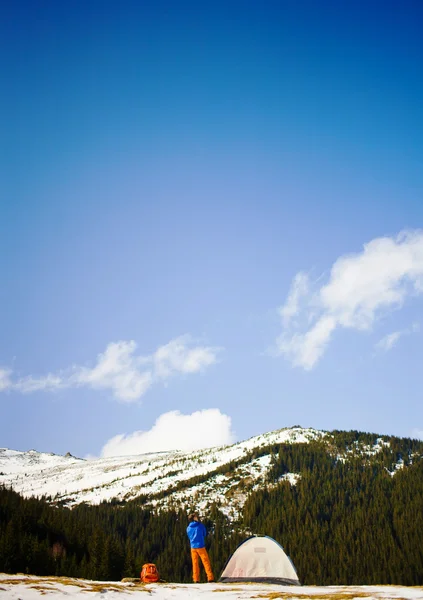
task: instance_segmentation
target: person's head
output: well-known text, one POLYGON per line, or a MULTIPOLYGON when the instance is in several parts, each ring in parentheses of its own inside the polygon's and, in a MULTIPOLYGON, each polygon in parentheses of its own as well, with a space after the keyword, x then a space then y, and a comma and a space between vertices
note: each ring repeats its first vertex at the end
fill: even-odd
POLYGON ((193 512, 188 515, 188 518, 189 522, 197 521, 199 520, 198 513, 193 512))

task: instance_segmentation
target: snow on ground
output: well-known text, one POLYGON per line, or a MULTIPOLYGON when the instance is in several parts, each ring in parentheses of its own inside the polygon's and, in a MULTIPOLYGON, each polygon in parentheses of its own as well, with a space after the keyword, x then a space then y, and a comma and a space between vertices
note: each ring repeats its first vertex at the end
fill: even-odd
POLYGON ((392 476, 396 475, 395 474, 395 473, 404 468, 404 461, 401 457, 393 466, 393 468, 392 470, 386 469, 388 473, 392 476))
MULTIPOLYGON (((366 455, 370 457, 375 456, 384 450, 384 448, 389 448, 391 445, 389 441, 386 441, 379 437, 372 446, 363 443, 358 441, 355 441, 352 446, 346 449, 344 455, 340 454, 337 455, 337 461, 346 462, 348 455, 366 455)), ((392 477, 400 470, 404 468, 405 464, 403 458, 399 457, 396 463, 392 463, 391 468, 386 468, 386 470, 392 477)), ((416 453, 410 455, 410 465, 412 463, 413 456, 420 456, 416 453)))
MULTIPOLYGON (((205 513, 214 503, 219 506, 221 511, 232 519, 237 519, 249 493, 262 487, 267 472, 271 463, 270 453, 250 461, 247 465, 240 465, 226 474, 219 474, 209 477, 206 481, 172 493, 172 501, 182 506, 190 506, 193 502, 200 513, 205 513)), ((165 507, 169 499, 166 497, 150 503, 155 507, 165 507)))
POLYGON ((280 599, 311 600, 355 600, 363 597, 369 600, 423 600, 423 587, 383 586, 309 586, 299 587, 259 584, 222 584, 218 583, 208 584, 141 584, 114 582, 98 582, 62 577, 44 577, 0 574, 0 600, 86 600, 98 598, 102 600, 126 600, 148 598, 155 600, 220 600, 280 599))
POLYGON ((382 451, 384 447, 390 447, 390 442, 386 441, 379 437, 373 445, 367 445, 362 442, 357 440, 353 442, 351 446, 346 448, 343 454, 338 454, 337 459, 345 463, 347 456, 356 455, 366 455, 370 457, 378 454, 382 451))
POLYGON ((301 475, 297 473, 286 473, 280 477, 278 481, 288 481, 292 486, 296 485, 301 478, 301 475))
POLYGON ((11 487, 24 496, 50 496, 56 501, 64 501, 70 506, 84 502, 95 504, 114 498, 126 500, 142 495, 148 496, 154 505, 165 506, 168 500, 154 496, 173 488, 172 498, 182 502, 188 497, 191 502, 196 492, 200 503, 203 498, 225 505, 231 488, 239 500, 234 505, 234 512, 238 511, 246 497, 246 491, 261 483, 270 465, 270 455, 259 457, 249 462, 248 471, 239 467, 237 477, 232 473, 231 478, 212 473, 226 464, 242 460, 249 452, 277 443, 305 443, 326 436, 325 432, 294 427, 283 429, 253 437, 248 440, 228 446, 210 448, 190 453, 176 451, 90 460, 76 458, 69 454, 65 457, 33 451, 21 452, 0 448, 0 483, 11 487), (200 483, 194 488, 175 490, 175 486, 194 477, 203 476, 211 474, 207 482, 200 483), (248 481, 247 490, 235 490, 242 480, 248 481))

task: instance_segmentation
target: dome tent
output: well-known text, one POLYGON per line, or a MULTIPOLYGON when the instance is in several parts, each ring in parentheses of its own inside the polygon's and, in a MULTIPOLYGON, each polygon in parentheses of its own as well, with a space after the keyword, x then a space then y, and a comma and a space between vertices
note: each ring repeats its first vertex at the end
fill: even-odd
POLYGON ((284 551, 282 546, 272 538, 268 536, 252 536, 243 541, 237 548, 226 564, 219 581, 222 582, 251 582, 274 583, 285 585, 301 585, 294 566, 291 560, 284 551))

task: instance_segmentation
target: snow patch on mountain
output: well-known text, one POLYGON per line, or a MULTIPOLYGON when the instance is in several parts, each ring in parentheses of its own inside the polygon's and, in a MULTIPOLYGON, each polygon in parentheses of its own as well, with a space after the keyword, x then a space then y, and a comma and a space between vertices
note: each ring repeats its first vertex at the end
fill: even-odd
MULTIPOLYGON (((49 496, 55 502, 61 502, 71 507, 80 503, 96 504, 113 499, 124 502, 141 496, 150 504, 158 508, 167 506, 171 503, 186 506, 195 504, 200 511, 215 502, 229 515, 236 517, 249 493, 264 483, 271 463, 270 453, 255 457, 254 453, 274 444, 287 443, 305 443, 325 437, 326 433, 315 429, 294 427, 262 434, 232 445, 205 449, 190 453, 178 451, 149 453, 140 455, 88 460, 76 458, 70 455, 62 456, 33 451, 22 452, 0 448, 0 484, 9 486, 24 496, 49 496)), ((294 485, 296 481, 295 474, 291 477, 284 477, 294 485)))

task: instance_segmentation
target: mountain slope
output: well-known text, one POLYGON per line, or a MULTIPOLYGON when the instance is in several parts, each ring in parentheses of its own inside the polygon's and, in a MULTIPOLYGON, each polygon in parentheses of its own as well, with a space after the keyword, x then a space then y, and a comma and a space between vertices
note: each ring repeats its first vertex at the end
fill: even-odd
POLYGON ((75 458, 69 454, 65 457, 53 454, 39 453, 33 450, 26 452, 0 449, 0 483, 10 487, 24 496, 50 496, 54 501, 71 506, 83 502, 94 504, 109 500, 127 501, 141 496, 154 505, 165 505, 171 499, 183 502, 186 496, 192 498, 193 493, 202 496, 207 495, 209 501, 224 500, 224 495, 237 481, 234 473, 228 478, 218 471, 227 464, 230 471, 239 463, 248 463, 244 474, 250 478, 253 485, 263 480, 270 463, 270 453, 258 458, 252 458, 254 452, 275 444, 288 443, 304 443, 323 438, 326 433, 312 429, 293 428, 270 432, 230 446, 210 448, 190 453, 175 451, 90 460, 75 458), (196 480, 204 479, 202 483, 196 480))
MULTIPOLYGON (((111 500, 126 502, 137 498, 144 503, 155 507, 194 504, 200 511, 215 503, 220 506, 221 510, 233 518, 237 517, 249 493, 272 484, 271 478, 273 458, 281 445, 320 443, 334 460, 347 462, 360 457, 366 461, 385 460, 387 469, 393 474, 423 454, 423 443, 355 432, 326 432, 308 428, 293 427, 282 429, 253 437, 248 440, 228 446, 211 448, 189 453, 176 451, 90 460, 75 458, 68 453, 65 457, 33 451, 21 452, 0 448, 0 484, 10 487, 24 496, 48 496, 55 503, 73 506, 82 503, 95 504, 111 500)), ((285 479, 294 485, 302 475, 299 471, 278 474, 277 480, 285 479)))

